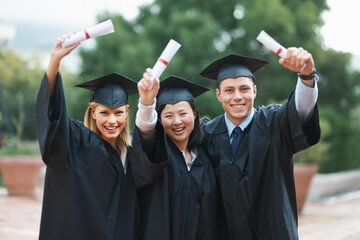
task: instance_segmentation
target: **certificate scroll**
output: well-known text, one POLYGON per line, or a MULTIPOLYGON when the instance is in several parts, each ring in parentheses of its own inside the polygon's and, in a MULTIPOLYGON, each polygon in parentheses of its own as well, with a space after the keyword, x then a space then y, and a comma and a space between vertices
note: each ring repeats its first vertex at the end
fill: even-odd
POLYGON ((92 27, 86 29, 80 32, 76 32, 76 33, 70 36, 70 38, 66 38, 62 44, 63 48, 65 48, 74 45, 75 43, 83 41, 90 38, 94 38, 100 36, 106 35, 114 32, 114 27, 112 22, 110 19, 108 20, 100 23, 92 27))
POLYGON ((286 56, 286 52, 287 52, 286 48, 285 48, 277 42, 264 31, 262 30, 256 39, 269 49, 275 53, 275 54, 281 56, 279 57, 285 58, 286 56))
MULTIPOLYGON (((269 49, 275 53, 275 54, 280 56, 281 58, 285 58, 287 53, 287 49, 285 48, 277 42, 264 31, 262 30, 256 39, 269 49)), ((301 69, 300 71, 302 71, 307 66, 306 62, 301 69)))
POLYGON ((160 78, 161 75, 164 71, 168 64, 179 49, 181 46, 179 43, 172 39, 170 39, 170 40, 160 56, 154 66, 152 70, 151 82, 155 78, 160 78))

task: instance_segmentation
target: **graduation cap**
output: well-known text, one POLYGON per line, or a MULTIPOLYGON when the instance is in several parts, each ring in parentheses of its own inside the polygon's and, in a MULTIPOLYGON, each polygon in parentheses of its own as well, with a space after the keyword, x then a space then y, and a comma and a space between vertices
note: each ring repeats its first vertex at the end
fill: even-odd
POLYGON ((200 74, 201 76, 212 79, 217 80, 219 86, 220 82, 227 78, 234 78, 242 76, 249 77, 255 84, 255 78, 253 74, 254 73, 268 63, 267 61, 260 59, 244 56, 233 54, 229 54, 231 55, 226 56, 215 61, 205 68, 200 74))
POLYGON ((209 89, 176 76, 171 76, 161 81, 160 86, 160 90, 157 97, 157 102, 156 107, 166 104, 173 104, 177 103, 181 101, 185 101, 194 102, 194 98, 199 96, 209 90, 209 89))
POLYGON ((107 106, 111 108, 115 108, 127 104, 128 96, 129 95, 137 93, 137 83, 130 79, 117 73, 113 73, 106 75, 99 78, 76 85, 75 87, 79 87, 87 89, 92 91, 90 102, 96 102, 107 106))

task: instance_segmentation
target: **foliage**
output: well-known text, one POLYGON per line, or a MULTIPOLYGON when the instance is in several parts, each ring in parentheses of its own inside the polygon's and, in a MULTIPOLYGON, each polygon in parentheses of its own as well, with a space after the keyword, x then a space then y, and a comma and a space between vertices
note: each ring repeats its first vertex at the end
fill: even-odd
MULTIPOLYGON (((120 73, 130 76, 136 80, 141 79, 141 74, 148 67, 152 67, 168 40, 172 38, 181 43, 182 47, 169 65, 162 77, 163 79, 171 74, 180 76, 210 88, 209 92, 199 97, 196 102, 201 114, 211 118, 223 113, 222 108, 215 96, 215 82, 199 77, 200 71, 213 60, 230 53, 235 53, 267 59, 270 63, 263 69, 256 73, 258 94, 255 104, 260 105, 279 102, 288 97, 296 82, 296 74, 286 70, 277 63, 279 58, 255 40, 258 33, 263 29, 285 46, 300 46, 312 53, 321 78, 318 84, 320 91, 318 104, 320 109, 333 109, 324 111, 321 122, 323 135, 320 143, 297 156, 299 162, 306 157, 312 161, 324 161, 320 170, 329 171, 345 170, 351 167, 360 167, 360 159, 350 157, 360 155, 360 148, 349 149, 356 137, 351 135, 359 129, 355 123, 346 124, 353 106, 359 105, 359 73, 350 73, 348 67, 352 55, 322 48, 323 41, 318 32, 323 23, 321 13, 328 8, 325 0, 307 1, 251 0, 246 0, 239 2, 234 0, 196 1, 189 0, 179 1, 155 0, 153 3, 142 7, 138 18, 132 22, 126 21, 120 16, 106 12, 98 16, 100 21, 110 17, 116 21, 116 45, 111 37, 97 39, 97 47, 90 51, 82 52, 84 76, 104 73, 113 69, 119 69, 120 73), (349 164, 340 164, 337 156, 348 159, 349 164), (332 129, 325 134, 326 128, 332 129), (95 61, 96 69, 92 67, 95 61)), ((136 104, 136 101, 129 104, 136 104)))
POLYGON ((14 134, 19 138, 30 139, 34 139, 35 135, 34 120, 34 108, 38 84, 41 79, 43 72, 35 69, 30 69, 28 66, 28 62, 22 60, 12 52, 8 51, 9 52, 0 52, 0 135, 4 132, 14 134))
MULTIPOLYGON (((72 87, 77 83, 93 79, 112 72, 118 72, 136 81, 140 80, 146 68, 152 67, 169 40, 174 39, 183 45, 169 65, 161 78, 177 75, 212 89, 195 100, 201 115, 212 118, 223 113, 221 105, 215 97, 215 82, 198 76, 202 69, 215 59, 231 53, 263 58, 269 61, 268 65, 256 73, 257 89, 256 105, 264 105, 274 102, 279 102, 288 97, 296 83, 296 74, 283 68, 278 62, 278 58, 254 39, 263 29, 285 46, 300 46, 312 53, 320 79, 318 83, 319 91, 319 106, 323 135, 320 143, 302 154, 305 155, 323 155, 328 152, 328 161, 322 163, 319 171, 330 172, 360 167, 360 149, 356 145, 360 139, 359 114, 360 98, 360 73, 350 69, 351 54, 323 48, 323 41, 319 30, 323 24, 321 14, 328 9, 326 0, 283 1, 277 0, 215 0, 211 1, 199 0, 170 1, 166 0, 155 0, 150 4, 142 6, 138 16, 134 21, 128 21, 118 14, 105 11, 99 14, 97 18, 99 22, 110 18, 114 22, 115 33, 95 39, 96 45, 91 49, 80 48, 80 55, 82 59, 81 73, 77 76, 61 71, 66 95, 68 111, 71 117, 82 120, 88 104, 89 92, 72 87), (328 135, 324 134, 324 129, 330 126, 328 135)), ((37 90, 44 71, 29 67, 27 62, 23 61, 11 52, 0 52, 0 134, 10 133, 22 139, 36 139, 33 109, 37 90)), ((137 95, 129 98, 130 109, 130 119, 134 120, 137 103, 137 95)))
POLYGON ((0 156, 21 155, 40 155, 40 151, 39 149, 38 142, 36 141, 30 141, 24 142, 11 135, 6 135, 4 140, 4 144, 0 147, 0 156))
POLYGON ((327 142, 327 138, 331 133, 331 128, 329 124, 326 119, 322 118, 320 119, 321 131, 321 135, 322 135, 319 143, 314 146, 311 147, 296 154, 295 154, 294 158, 296 163, 316 163, 320 165, 321 164, 328 161, 329 159, 329 155, 330 145, 328 141, 327 142))
MULTIPOLYGON (((13 134, 17 139, 26 140, 36 140, 36 134, 34 110, 37 93, 44 73, 44 69, 30 67, 30 65, 37 66, 36 59, 25 61, 11 51, 0 52, 0 137, 5 134, 13 134)), ((67 97, 71 102, 76 102, 77 98, 76 88, 74 91, 73 85, 75 85, 76 80, 75 76, 68 74, 64 71, 61 71, 65 80, 64 82, 64 86, 67 97)), ((74 115, 77 119, 78 112, 77 105, 73 105, 69 111, 70 115, 74 115)), ((82 115, 80 119, 84 117, 82 115)))
MULTIPOLYGON (((332 129, 327 139, 331 144, 329 151, 330 158, 329 161, 323 164, 320 169, 323 172, 332 172, 336 171, 349 170, 357 168, 360 168, 359 153, 359 149, 358 144, 360 140, 359 116, 356 116, 356 113, 352 114, 343 115, 333 107, 324 107, 323 109, 324 115, 329 122, 332 129)), ((354 109, 359 109, 359 103, 354 109)))

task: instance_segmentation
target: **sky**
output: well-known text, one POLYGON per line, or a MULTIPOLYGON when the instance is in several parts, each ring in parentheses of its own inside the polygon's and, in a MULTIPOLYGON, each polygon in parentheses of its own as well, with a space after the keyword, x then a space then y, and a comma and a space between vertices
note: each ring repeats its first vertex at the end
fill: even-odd
MULTIPOLYGON (((95 17, 100 10, 106 9, 112 12, 117 12, 122 14, 126 19, 134 19, 138 12, 138 6, 152 2, 152 0, 63 0, 0 0, 0 21, 11 23, 15 23, 20 21, 33 24, 62 24, 76 27, 76 29, 69 29, 69 32, 83 30, 78 27, 84 28, 95 25, 95 17)), ((328 0, 330 11, 324 12, 323 17, 325 24, 321 30, 326 47, 332 48, 339 51, 349 52, 360 56, 360 31, 356 26, 360 21, 359 7, 358 0, 328 0)))
POLYGON ((0 0, 0 19, 12 21, 16 21, 23 20, 29 22, 40 24, 46 23, 47 24, 55 24, 62 23, 67 25, 71 24, 82 25, 86 26, 95 23, 95 18, 98 12, 104 9, 106 9, 112 12, 118 12, 123 14, 128 19, 134 18, 137 14, 137 7, 140 5, 153 2, 150 0, 30 0, 0 0))
POLYGON ((360 55, 360 30, 357 25, 358 25, 360 21, 360 17, 359 10, 360 9, 359 0, 328 0, 328 4, 330 8, 330 11, 323 13, 323 19, 325 20, 325 24, 321 30, 321 32, 324 38, 326 46, 341 51, 353 53, 355 55, 360 55))

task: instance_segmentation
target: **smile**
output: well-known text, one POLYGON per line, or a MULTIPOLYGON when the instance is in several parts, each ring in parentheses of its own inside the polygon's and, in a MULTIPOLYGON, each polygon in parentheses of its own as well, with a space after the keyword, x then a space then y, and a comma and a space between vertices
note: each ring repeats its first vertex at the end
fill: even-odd
POLYGON ((246 106, 244 105, 246 104, 232 104, 231 107, 238 109, 240 109, 246 106))
POLYGON ((119 126, 109 127, 104 126, 104 128, 110 132, 114 132, 119 126))
POLYGON ((181 127, 183 128, 174 128, 172 129, 175 134, 182 134, 184 132, 185 128, 186 127, 181 127))

